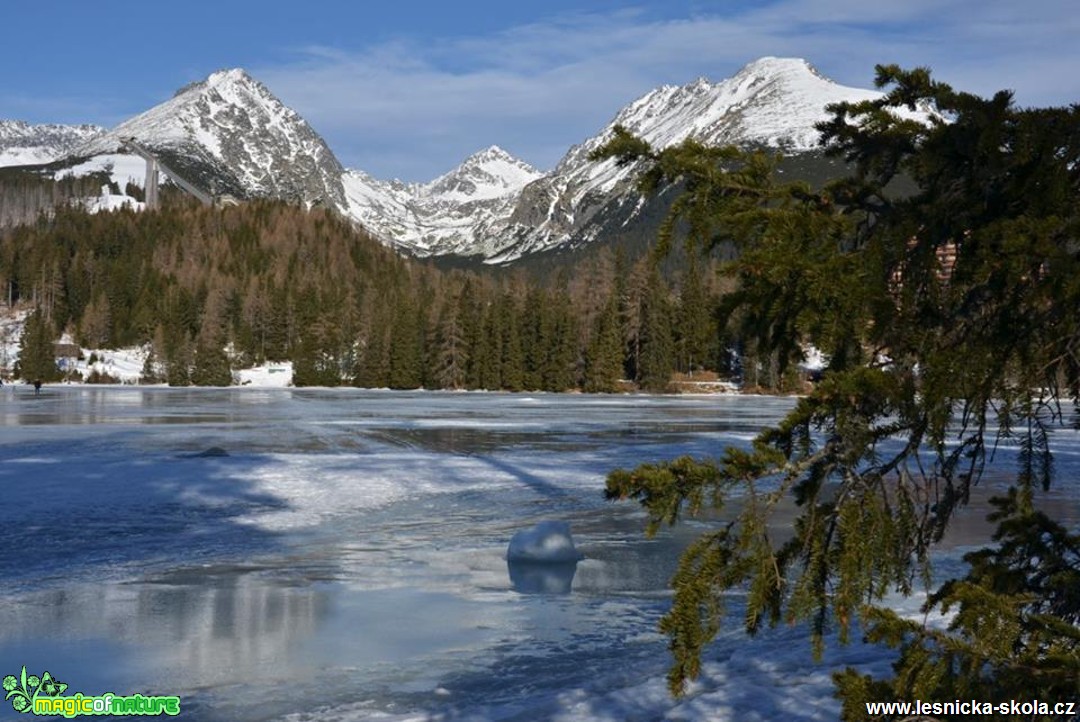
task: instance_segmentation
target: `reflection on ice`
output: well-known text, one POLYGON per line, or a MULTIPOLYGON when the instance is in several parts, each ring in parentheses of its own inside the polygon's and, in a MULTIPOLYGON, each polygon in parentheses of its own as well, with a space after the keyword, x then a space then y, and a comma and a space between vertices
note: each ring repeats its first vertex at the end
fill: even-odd
POLYGON ((243 568, 191 569, 180 570, 140 584, 86 584, 34 593, 12 603, 0 603, 0 650, 18 648, 28 641, 39 651, 48 650, 53 661, 46 662, 83 687, 111 668, 111 677, 104 678, 109 688, 153 686, 159 688, 216 686, 234 679, 257 679, 273 668, 284 671, 292 649, 313 634, 327 614, 327 591, 320 586, 286 586, 265 580, 243 568), (85 641, 99 647, 97 654, 85 648, 85 641), (130 679, 122 673, 124 666, 133 669, 130 679))
POLYGON ((577 561, 549 562, 519 561, 508 559, 509 576, 514 590, 523 594, 569 594, 577 568, 577 561))

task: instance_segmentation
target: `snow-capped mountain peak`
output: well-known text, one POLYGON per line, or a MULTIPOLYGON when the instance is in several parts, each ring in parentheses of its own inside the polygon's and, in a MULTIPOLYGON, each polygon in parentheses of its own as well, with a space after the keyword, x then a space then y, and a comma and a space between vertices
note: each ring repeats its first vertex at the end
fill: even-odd
POLYGON ((257 86, 260 90, 269 96, 269 91, 266 91, 264 86, 256 81, 242 68, 233 68, 231 69, 224 69, 214 72, 206 79, 205 84, 208 87, 217 87, 222 85, 235 84, 251 86, 257 86))
POLYGON ((472 155, 453 170, 422 186, 419 193, 440 202, 459 203, 494 199, 518 192, 527 184, 543 175, 530 165, 514 157, 498 146, 493 145, 472 155))
POLYGON ((494 144, 473 154, 463 161, 462 165, 487 162, 493 160, 517 161, 512 155, 497 145, 494 144))
POLYGON ((749 62, 736 73, 735 78, 754 77, 767 79, 771 77, 777 77, 787 75, 813 75, 821 79, 828 80, 810 63, 806 59, 794 57, 765 56, 749 62))
MULTIPOLYGON (((294 111, 283 104, 262 84, 240 68, 216 71, 204 80, 181 88, 172 98, 126 121, 107 133, 76 148, 72 154, 86 156, 113 153, 122 149, 124 138, 132 137, 149 147, 193 166, 191 172, 204 178, 191 178, 187 180, 225 186, 219 189, 245 196, 263 196, 344 205, 344 195, 340 181, 344 170, 321 137, 294 111)), ((189 168, 181 167, 176 171, 185 172, 189 168)))

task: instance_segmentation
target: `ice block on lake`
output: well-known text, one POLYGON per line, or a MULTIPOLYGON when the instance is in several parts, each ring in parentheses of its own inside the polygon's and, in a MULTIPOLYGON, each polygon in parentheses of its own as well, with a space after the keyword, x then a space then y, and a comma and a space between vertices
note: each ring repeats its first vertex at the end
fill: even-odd
POLYGON ((507 553, 507 560, 513 562, 548 563, 559 563, 576 562, 583 556, 576 550, 567 521, 542 521, 532 528, 515 533, 510 541, 507 553))

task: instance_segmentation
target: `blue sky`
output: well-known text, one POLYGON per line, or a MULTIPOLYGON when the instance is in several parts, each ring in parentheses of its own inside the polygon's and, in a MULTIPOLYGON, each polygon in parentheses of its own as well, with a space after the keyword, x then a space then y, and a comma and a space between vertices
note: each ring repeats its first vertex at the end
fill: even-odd
POLYGON ((176 89, 221 68, 244 67, 308 120, 324 136, 344 164, 386 179, 429 180, 475 151, 494 143, 544 170, 553 166, 569 146, 597 132, 622 106, 660 84, 729 77, 748 61, 766 55, 805 57, 826 75, 843 84, 870 87, 875 62, 931 66, 937 77, 959 88, 988 95, 1001 88, 1013 89, 1021 106, 1080 103, 1080 9, 1074 0, 773 0, 759 3, 668 0, 661 2, 408 2, 189 0, 182 3, 64 0, 5 3, 0 41, 0 117, 38 122, 90 122, 110 126, 170 97, 176 89))

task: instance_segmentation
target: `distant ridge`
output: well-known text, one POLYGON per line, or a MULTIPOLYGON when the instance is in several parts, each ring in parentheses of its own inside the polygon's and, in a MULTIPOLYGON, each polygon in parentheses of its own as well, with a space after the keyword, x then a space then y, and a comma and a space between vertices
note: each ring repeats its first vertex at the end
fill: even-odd
POLYGON ((92 125, 31 124, 23 121, 13 120, 0 120, 0 166, 36 165, 50 163, 66 156, 76 147, 90 139, 106 132, 104 128, 92 125))

